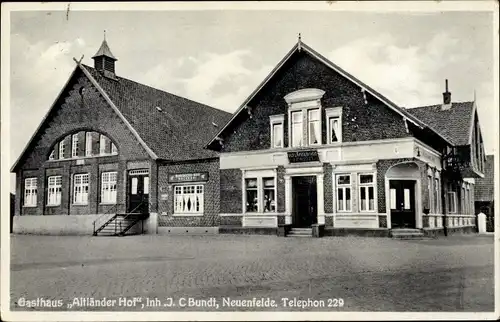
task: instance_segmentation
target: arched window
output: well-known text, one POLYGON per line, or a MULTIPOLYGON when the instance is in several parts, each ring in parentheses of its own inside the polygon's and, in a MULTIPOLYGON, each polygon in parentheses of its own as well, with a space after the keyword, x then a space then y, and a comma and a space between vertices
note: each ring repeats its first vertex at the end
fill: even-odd
POLYGON ((92 131, 80 131, 68 135, 54 145, 51 151, 48 160, 59 160, 101 156, 116 155, 118 154, 118 150, 115 144, 106 136, 98 132, 92 131))

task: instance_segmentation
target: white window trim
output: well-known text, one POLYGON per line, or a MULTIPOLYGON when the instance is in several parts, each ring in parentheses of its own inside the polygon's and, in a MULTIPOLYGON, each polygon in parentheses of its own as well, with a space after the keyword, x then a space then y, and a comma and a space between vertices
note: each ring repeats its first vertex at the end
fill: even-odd
POLYGON ((72 144, 71 142, 71 157, 73 158, 77 158, 78 156, 78 144, 79 142, 78 133, 74 134, 73 133, 71 140, 72 144))
POLYGON ((277 169, 264 169, 262 170, 242 170, 242 213, 252 215, 272 215, 278 213, 278 206, 277 183, 277 169), (257 207, 257 212, 246 212, 246 179, 257 179, 257 196, 258 200, 257 207), (264 193, 263 178, 274 178, 275 212, 264 212, 264 193))
POLYGON ((38 202, 37 193, 38 192, 37 179, 36 177, 32 177, 28 178, 25 178, 24 183, 24 202, 23 207, 28 207, 26 208, 32 207, 36 207, 38 202), (27 198, 27 190, 29 188, 31 197, 32 198, 27 198), (27 201, 29 199, 30 202, 28 204, 27 201))
POLYGON ((106 155, 105 150, 106 152, 106 137, 104 135, 100 134, 99 141, 99 155, 106 155))
POLYGON ((50 161, 55 159, 55 151, 53 148, 49 156, 49 159, 50 161))
POLYGON ((317 146, 322 145, 322 112, 321 105, 317 108, 313 108, 307 109, 306 124, 307 129, 306 130, 307 135, 306 136, 307 142, 307 146, 317 146), (310 115, 309 115, 311 111, 315 111, 317 110, 319 116, 317 122, 318 120, 319 132, 318 143, 312 143, 310 142, 311 138, 310 124, 311 120, 310 119, 310 115))
POLYGON ((173 193, 173 216, 186 217, 200 216, 204 216, 205 191, 205 183, 199 182, 191 182, 187 183, 181 183, 173 185, 172 189, 173 193), (200 210, 195 212, 176 212, 176 208, 175 201, 176 195, 175 191, 176 187, 181 187, 181 194, 183 195, 184 193, 182 188, 185 187, 189 187, 195 187, 195 192, 198 186, 202 186, 202 201, 203 201, 200 206, 200 210))
MULTIPOLYGON (((377 187, 377 177, 375 172, 359 172, 361 173, 357 173, 357 183, 358 187, 357 188, 359 196, 358 209, 360 213, 374 213, 378 212, 378 208, 377 187), (372 210, 361 210, 361 188, 364 187, 373 187, 374 191, 374 209, 372 210), (361 184, 360 179, 361 175, 372 175, 373 177, 373 182, 369 184, 361 184)), ((366 209, 370 208, 369 207, 369 194, 366 194, 366 209)), ((351 192, 351 202, 352 204, 353 197, 351 192)))
MULTIPOLYGON (((72 197, 73 201, 73 205, 88 205, 89 201, 90 191, 90 177, 89 173, 79 173, 73 175, 73 193, 72 197), (76 191, 77 187, 81 187, 83 191, 83 187, 84 187, 87 186, 88 188, 87 197, 87 201, 85 202, 77 202, 76 199, 76 191), (78 186, 76 183, 76 177, 82 177, 82 182, 78 186), (88 177, 88 181, 85 185, 85 183, 83 183, 83 176, 84 177, 86 176, 88 177)), ((84 192, 80 192, 80 193, 84 194, 82 193, 84 192)))
POLYGON ((271 148, 274 149, 279 148, 283 148, 284 146, 284 114, 281 114, 277 115, 271 115, 270 118, 271 141, 271 148), (274 143, 274 126, 276 125, 281 125, 281 136, 282 134, 281 146, 275 146, 274 143))
MULTIPOLYGON (((338 172, 337 173, 333 173, 334 187, 333 191, 334 203, 334 209, 335 213, 353 213, 353 191, 354 193, 353 182, 352 177, 353 177, 352 173, 338 172), (349 204, 350 204, 350 210, 338 210, 338 188, 346 188, 349 187, 350 189, 350 194, 351 196, 349 204), (339 185, 337 180, 337 176, 344 176, 342 175, 346 175, 350 177, 350 184, 348 185, 339 185)), ((348 204, 344 201, 344 209, 347 209, 346 205, 348 204)), ((343 189, 343 195, 346 196, 345 191, 345 189, 343 189)))
POLYGON ((342 143, 342 111, 342 106, 338 106, 338 107, 325 108, 325 112, 327 124, 327 144, 331 144, 342 143), (333 118, 338 118, 339 120, 339 135, 337 136, 338 140, 337 142, 332 142, 331 140, 331 136, 330 134, 332 130, 330 119, 333 118))
POLYGON ((433 193, 435 197, 438 200, 434 200, 435 208, 435 212, 436 214, 440 214, 442 212, 441 201, 441 194, 440 179, 439 177, 435 177, 434 180, 434 189, 433 193))
POLYGON ((64 155, 65 153, 66 146, 65 145, 65 138, 63 138, 59 143, 59 155, 58 159, 65 159, 64 155))
MULTIPOLYGON (((116 204, 117 197, 117 193, 118 173, 115 171, 109 171, 105 172, 101 172, 101 189, 100 204, 116 204), (105 189, 104 191, 105 186, 112 185, 114 181, 110 181, 109 179, 114 172, 115 176, 115 180, 114 183, 115 187, 115 191, 114 189, 115 196, 114 200, 105 199, 104 196, 105 189), (106 175, 108 177, 108 181, 104 181, 106 175)), ((112 192, 111 187, 110 187, 106 190, 109 191, 108 195, 112 192)))
POLYGON ((292 110, 294 111, 288 110, 289 115, 288 138, 288 147, 293 148, 300 148, 306 146, 306 145, 304 140, 308 138, 304 138, 304 113, 307 113, 307 111, 301 110, 292 110), (302 144, 299 146, 294 146, 293 143, 293 125, 292 114, 295 112, 300 112, 302 117, 302 129, 301 133, 302 139, 302 144))
POLYGON ((59 206, 61 205, 62 193, 62 176, 56 175, 58 176, 51 176, 47 177, 47 202, 46 206, 50 207, 59 206), (51 190, 51 186, 53 190, 54 188, 54 195, 57 195, 57 191, 56 193, 57 188, 60 188, 61 192, 60 193, 59 201, 56 203, 52 203, 50 202, 51 190), (61 183, 59 184, 54 184, 52 187, 50 184, 51 178, 54 178, 54 182, 57 182, 57 178, 60 178, 61 183))
POLYGON ((434 191, 435 193, 434 186, 434 180, 433 176, 428 174, 427 177, 427 186, 428 194, 429 210, 429 214, 431 214, 436 213, 436 212, 434 204, 434 191))

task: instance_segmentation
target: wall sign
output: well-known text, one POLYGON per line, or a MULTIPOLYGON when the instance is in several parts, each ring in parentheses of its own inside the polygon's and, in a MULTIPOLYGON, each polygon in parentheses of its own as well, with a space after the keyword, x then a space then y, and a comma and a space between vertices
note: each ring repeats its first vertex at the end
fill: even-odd
POLYGON ((187 173, 169 174, 168 178, 170 183, 178 183, 191 182, 208 181, 208 172, 199 172, 197 173, 187 173))
POLYGON ((318 152, 317 150, 307 150, 303 151, 296 151, 288 152, 288 158, 290 163, 309 162, 319 161, 319 157, 318 152))
POLYGON ((160 200, 168 200, 168 194, 161 194, 160 198, 162 199, 160 200))

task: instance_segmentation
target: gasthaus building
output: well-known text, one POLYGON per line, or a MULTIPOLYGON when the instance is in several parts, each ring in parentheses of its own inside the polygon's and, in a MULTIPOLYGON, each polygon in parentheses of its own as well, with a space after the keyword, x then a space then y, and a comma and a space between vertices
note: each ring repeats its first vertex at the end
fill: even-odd
POLYGON ((220 153, 220 233, 277 233, 282 236, 308 235, 312 236, 358 234, 374 236, 436 235, 461 231, 468 232, 475 231, 474 206, 474 178, 482 177, 485 155, 475 102, 452 102, 447 80, 442 102, 432 106, 407 109, 398 106, 327 59, 302 42, 299 37, 298 41, 265 79, 243 103, 209 143, 209 148, 220 153))
POLYGON ((13 233, 121 235, 128 233, 160 233, 191 232, 216 233, 219 225, 219 154, 203 147, 231 116, 226 112, 120 77, 115 68, 116 60, 105 39, 93 59, 95 67, 86 66, 75 60, 76 66, 64 87, 11 170, 16 173, 16 196, 13 233))

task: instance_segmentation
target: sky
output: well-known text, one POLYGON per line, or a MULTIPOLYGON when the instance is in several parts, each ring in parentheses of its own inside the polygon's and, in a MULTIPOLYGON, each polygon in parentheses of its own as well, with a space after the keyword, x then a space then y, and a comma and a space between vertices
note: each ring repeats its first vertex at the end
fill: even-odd
POLYGON ((493 15, 487 12, 417 12, 297 11, 288 10, 238 11, 231 10, 189 11, 72 11, 24 11, 11 13, 10 54, 10 160, 13 165, 75 67, 73 57, 79 59, 84 54, 83 63, 93 66, 92 58, 102 42, 105 30, 108 44, 117 59, 116 74, 233 113, 297 41, 297 33, 301 33, 304 42, 329 59, 400 106, 411 107, 441 103, 444 89, 444 79, 448 79, 453 102, 473 100, 476 91, 478 110, 487 154, 493 153, 495 141, 493 66, 493 15))

